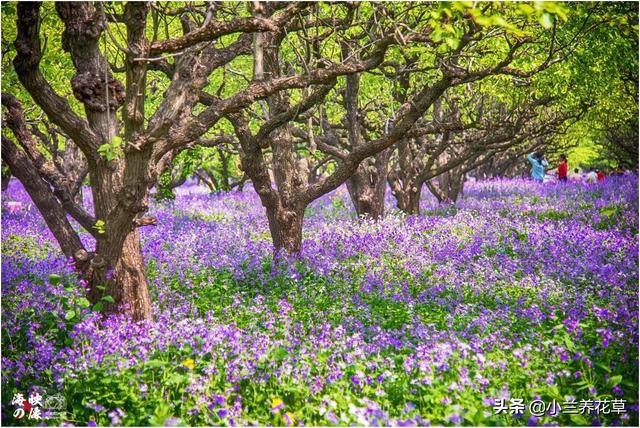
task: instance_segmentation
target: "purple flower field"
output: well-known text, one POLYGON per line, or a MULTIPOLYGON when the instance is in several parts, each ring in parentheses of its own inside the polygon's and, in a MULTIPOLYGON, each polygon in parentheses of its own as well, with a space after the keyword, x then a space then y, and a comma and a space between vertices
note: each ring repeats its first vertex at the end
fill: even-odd
POLYGON ((47 425, 517 425, 638 425, 638 177, 610 177, 601 184, 542 185, 518 178, 468 183, 457 206, 441 206, 424 194, 422 215, 406 217, 393 210, 394 201, 388 194, 386 218, 381 222, 357 221, 344 187, 316 201, 307 211, 301 258, 275 264, 266 217, 253 190, 212 195, 194 185, 180 187, 176 201, 152 206, 158 225, 141 229, 155 320, 136 324, 115 315, 103 320, 84 297, 84 290, 19 182, 12 182, 2 201, 2 423, 13 424, 11 399, 14 393, 62 394, 67 408, 40 421, 47 425), (532 415, 530 403, 543 401, 547 407, 532 415), (600 406, 597 412, 586 407, 585 402, 600 406))

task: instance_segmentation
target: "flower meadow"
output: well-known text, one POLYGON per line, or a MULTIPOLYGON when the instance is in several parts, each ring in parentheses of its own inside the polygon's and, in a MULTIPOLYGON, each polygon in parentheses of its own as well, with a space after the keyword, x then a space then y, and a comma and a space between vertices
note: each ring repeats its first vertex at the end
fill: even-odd
MULTIPOLYGON (((101 317, 84 298, 81 285, 19 183, 12 182, 2 198, 2 424, 7 425, 312 425, 499 425, 638 425, 638 178, 614 176, 599 184, 536 184, 526 180, 506 179, 468 183, 458 206, 440 206, 425 193, 420 216, 405 216, 390 208, 383 221, 357 220, 343 187, 310 205, 305 219, 303 250, 299 258, 274 261, 266 217, 254 191, 211 194, 192 184, 181 187, 174 202, 153 203, 150 214, 158 218, 158 226, 141 229, 155 319, 135 324, 120 316, 101 317), (13 419, 12 395, 35 392, 45 395, 61 394, 67 404, 63 412, 43 414, 43 421, 13 419), (556 403, 624 400, 625 412, 554 412, 551 406, 536 416, 528 410, 497 412, 497 403, 556 403)), ((386 207, 394 206, 389 194, 386 207)))

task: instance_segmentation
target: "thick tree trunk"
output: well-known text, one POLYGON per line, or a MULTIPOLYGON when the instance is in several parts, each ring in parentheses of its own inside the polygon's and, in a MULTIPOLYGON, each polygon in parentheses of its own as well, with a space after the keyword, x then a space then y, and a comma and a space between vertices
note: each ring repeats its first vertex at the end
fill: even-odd
POLYGON ((376 156, 376 165, 367 165, 365 162, 359 166, 354 175, 349 178, 346 183, 350 198, 359 217, 367 217, 373 219, 381 219, 384 215, 384 211, 386 188, 388 161, 390 152, 388 150, 376 156))
POLYGON ((384 193, 381 198, 372 186, 358 186, 352 182, 356 180, 349 179, 347 182, 347 187, 349 191, 350 197, 358 216, 362 218, 379 219, 384 216, 384 193))
POLYGON ((409 215, 420 215, 420 210, 421 186, 418 187, 409 189, 396 195, 398 209, 409 215))
POLYGON ((397 145, 398 155, 397 163, 389 174, 388 179, 389 184, 392 190, 392 194, 396 199, 398 209, 409 215, 420 215, 420 200, 423 183, 420 177, 420 172, 424 166, 424 162, 418 150, 418 146, 415 140, 404 139, 397 145))
MULTIPOLYGON (((144 264, 137 230, 132 230, 126 237, 121 249, 107 248, 100 253, 111 254, 110 261, 97 256, 93 259, 92 266, 94 270, 90 283, 89 300, 93 303, 100 302, 104 296, 111 296, 115 302, 103 301, 106 312, 115 312, 128 314, 134 321, 151 318, 151 303, 148 291, 144 264)), ((104 246, 108 247, 110 243, 105 241, 104 246)))
POLYGON ((124 313, 129 315, 135 320, 150 318, 151 309, 139 239, 135 223, 147 209, 148 190, 150 177, 146 174, 150 149, 145 150, 128 153, 126 160, 120 159, 107 163, 100 161, 92 167, 92 176, 96 218, 105 221, 103 237, 97 240, 96 250, 94 280, 106 279, 107 290, 115 301, 113 305, 105 305, 106 312, 116 312, 122 307, 124 313))
POLYGON ((302 237, 302 230, 304 215, 304 209, 285 209, 280 207, 276 208, 267 207, 267 216, 269 221, 269 225, 274 247, 274 254, 277 255, 283 251, 292 255, 297 254, 301 251, 302 237))

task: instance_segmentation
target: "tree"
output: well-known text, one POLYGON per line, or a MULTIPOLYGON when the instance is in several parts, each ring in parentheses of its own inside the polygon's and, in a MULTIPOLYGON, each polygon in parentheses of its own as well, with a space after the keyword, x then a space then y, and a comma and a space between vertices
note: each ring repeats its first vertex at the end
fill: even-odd
POLYGON ((241 16, 243 5, 207 8, 199 23, 182 14, 183 36, 159 39, 159 24, 166 15, 175 11, 153 8, 150 4, 133 2, 114 5, 82 3, 56 3, 55 9, 63 26, 62 47, 70 56, 73 67, 69 84, 78 103, 68 101, 57 92, 45 77, 40 66, 43 55, 40 36, 42 20, 40 8, 52 6, 35 3, 19 3, 17 9, 14 69, 21 85, 34 103, 81 150, 87 161, 94 204, 93 215, 72 199, 68 180, 59 174, 37 146, 21 115, 22 109, 11 96, 3 96, 7 119, 15 139, 3 134, 2 157, 33 199, 66 256, 74 260, 78 273, 88 284, 90 301, 99 302, 105 294, 112 298, 104 301, 106 311, 122 310, 136 320, 150 317, 151 310, 137 228, 154 222, 144 217, 149 191, 168 162, 188 147, 199 144, 216 145, 218 141, 207 137, 208 131, 222 118, 278 91, 292 87, 302 87, 346 71, 341 65, 326 68, 315 75, 298 75, 253 82, 226 99, 205 92, 208 76, 237 57, 250 53, 252 33, 268 30, 279 32, 305 7, 297 3, 268 5, 263 17, 241 16), (170 71, 170 80, 160 98, 154 98, 147 78, 151 70, 164 67, 170 71), (69 221, 68 214, 95 238, 95 250, 85 248, 69 221), (114 69, 123 69, 124 85, 114 76, 114 69), (118 51, 108 59, 108 49, 100 47, 101 43, 118 51), (109 63, 118 60, 118 53, 124 57, 122 67, 109 63), (208 106, 202 111, 193 108, 202 100, 208 106), (149 106, 154 107, 152 114, 146 113, 149 106), (166 61, 163 55, 171 57, 173 62, 166 61))
MULTIPOLYGON (((308 116, 307 112, 327 97, 336 84, 329 75, 314 88, 310 87, 300 103, 291 104, 291 94, 279 93, 270 99, 257 134, 251 131, 251 121, 243 114, 230 115, 241 146, 242 168, 252 181, 266 209, 275 251, 300 252, 304 211, 311 201, 332 190, 351 178, 351 192, 357 200, 365 187, 357 188, 358 168, 365 159, 382 153, 406 136, 422 116, 448 88, 503 73, 523 77, 530 76, 560 60, 559 53, 565 46, 555 44, 555 36, 548 37, 552 44, 541 47, 532 45, 528 51, 521 49, 532 41, 505 19, 482 20, 483 11, 458 4, 449 7, 424 5, 369 5, 347 5, 345 18, 334 24, 334 28, 348 27, 357 13, 367 17, 363 22, 376 22, 371 28, 358 26, 335 42, 343 57, 342 66, 346 75, 343 100, 347 133, 345 146, 336 145, 342 138, 331 136, 332 126, 327 126, 321 107, 315 122, 321 126, 306 132, 296 132, 288 122, 308 116), (421 76, 420 84, 396 110, 396 118, 386 132, 364 142, 358 122, 361 115, 355 101, 358 91, 358 76, 383 65, 383 58, 416 48, 423 54, 418 66, 429 71, 421 76), (296 167, 295 135, 306 136, 309 148, 314 147, 332 158, 335 165, 330 174, 310 184, 296 167), (489 43, 497 53, 479 64, 467 60, 476 49, 485 50, 489 43), (526 71, 511 65, 525 54, 534 58, 526 71), (271 151, 273 180, 268 171, 267 149, 271 151), (505 38, 496 42, 493 36, 496 32, 505 38)), ((265 31, 265 44, 256 43, 254 77, 259 79, 262 73, 281 75, 286 71, 281 65, 282 55, 281 40, 265 31)), ((297 54, 288 60, 313 75, 323 69, 312 70, 308 61, 314 56, 297 54)), ((307 52, 314 52, 314 45, 328 42, 321 35, 302 44, 307 52)), ((505 12, 499 5, 499 12, 488 7, 483 12, 494 13, 505 12)), ((534 18, 527 23, 535 29, 537 22, 534 18)), ((379 199, 382 192, 373 191, 379 199)))

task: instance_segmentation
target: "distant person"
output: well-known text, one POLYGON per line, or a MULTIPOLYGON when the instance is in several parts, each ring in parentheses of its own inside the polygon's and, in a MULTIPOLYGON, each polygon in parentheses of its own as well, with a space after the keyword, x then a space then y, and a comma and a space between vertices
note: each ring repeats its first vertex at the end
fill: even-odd
POLYGON ((596 172, 597 177, 597 181, 599 182, 603 182, 605 179, 605 173, 601 170, 597 170, 597 174, 596 172))
POLYGON ((531 175, 534 180, 540 182, 544 182, 545 173, 545 169, 548 165, 548 162, 544 158, 544 154, 541 150, 536 152, 528 155, 527 159, 528 159, 532 166, 531 175))
POLYGON ((557 172, 558 180, 562 182, 567 182, 568 180, 568 172, 567 157, 565 154, 561 154, 560 157, 560 161, 557 172))
POLYGON ((598 181, 598 177, 597 174, 593 168, 590 168, 588 173, 587 173, 585 177, 585 181, 588 183, 595 183, 598 181))
POLYGON ((578 168, 574 168, 574 169, 571 175, 570 173, 569 180, 572 182, 582 182, 583 180, 583 176, 578 168))

